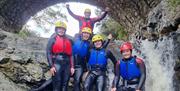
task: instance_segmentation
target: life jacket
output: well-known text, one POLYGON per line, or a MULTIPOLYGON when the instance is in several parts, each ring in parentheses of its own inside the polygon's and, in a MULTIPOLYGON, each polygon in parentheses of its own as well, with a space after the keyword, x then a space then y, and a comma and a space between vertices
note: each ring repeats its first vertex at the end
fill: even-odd
POLYGON ((137 57, 131 57, 133 58, 128 59, 130 60, 124 61, 124 59, 121 59, 120 62, 120 75, 121 75, 123 79, 128 80, 137 79, 135 78, 140 78, 141 75, 140 70, 137 65, 136 58, 137 57))
POLYGON ((106 68, 107 62, 106 52, 105 49, 101 48, 103 49, 98 50, 92 49, 91 51, 89 60, 88 65, 92 67, 98 67, 104 69, 106 68))
POLYGON ((58 54, 62 53, 68 55, 68 56, 72 55, 72 46, 71 42, 68 38, 64 37, 61 37, 57 35, 55 38, 55 42, 52 47, 52 50, 53 54, 58 54))
POLYGON ((87 20, 83 17, 79 19, 81 20, 80 23, 80 29, 81 31, 84 27, 88 27, 92 29, 93 32, 94 23, 93 25, 93 23, 91 19, 91 18, 88 20, 87 20))
POLYGON ((84 41, 80 38, 82 37, 78 37, 74 43, 73 48, 73 54, 77 54, 81 57, 83 58, 83 57, 87 56, 89 49, 90 45, 89 41, 84 41))

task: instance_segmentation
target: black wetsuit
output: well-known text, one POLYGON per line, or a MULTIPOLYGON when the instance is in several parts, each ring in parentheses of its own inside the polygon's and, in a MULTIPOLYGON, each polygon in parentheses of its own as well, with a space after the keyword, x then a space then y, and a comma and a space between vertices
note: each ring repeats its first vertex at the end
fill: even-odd
POLYGON ((65 36, 62 37, 56 34, 53 34, 49 40, 47 46, 47 57, 50 68, 53 67, 55 67, 56 71, 55 76, 52 76, 53 84, 53 91, 67 91, 68 82, 70 77, 70 67, 73 67, 72 54, 72 48, 71 50, 72 41, 65 36), (60 41, 58 42, 63 42, 61 43, 57 43, 58 39, 60 41), (62 47, 63 48, 58 48, 58 47, 62 47), (55 43, 56 45, 54 48, 55 43), (55 51, 56 53, 52 52, 55 51), (63 46, 58 46, 61 45, 63 46), (58 49, 55 49, 56 48, 58 49))

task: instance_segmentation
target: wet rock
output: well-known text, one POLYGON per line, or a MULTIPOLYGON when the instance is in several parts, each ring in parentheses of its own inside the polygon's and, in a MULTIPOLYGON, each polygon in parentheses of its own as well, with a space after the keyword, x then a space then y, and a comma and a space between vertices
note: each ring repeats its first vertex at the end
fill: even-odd
MULTIPOLYGON (((158 40, 162 35, 166 35, 166 36, 170 33, 174 31, 177 31, 178 25, 180 23, 179 21, 179 17, 180 13, 177 11, 180 11, 180 5, 178 5, 173 11, 170 7, 169 2, 168 0, 162 0, 156 7, 149 12, 147 19, 147 28, 146 32, 148 32, 150 36, 150 40, 158 40)), ((147 38, 147 35, 146 36, 147 38)))
MULTIPOLYGON (((17 90, 12 90, 14 91, 27 91, 30 87, 34 85, 43 79, 45 79, 45 74, 47 78, 48 77, 47 73, 48 69, 49 71, 46 58, 45 51, 47 40, 48 39, 43 39, 32 37, 34 38, 29 38, 23 39, 17 35, 15 34, 8 33, 3 31, 0 31, 1 36, 7 36, 0 40, 1 45, 0 54, 0 72, 2 72, 9 80, 6 81, 14 84, 18 84, 19 88, 17 90)), ((11 87, 7 88, 8 87, 5 87, 1 89, 5 89, 6 90, 1 90, 0 91, 13 91, 11 90, 7 90, 6 89, 10 89, 11 87)), ((2 84, 0 84, 0 87, 5 86, 2 84)), ((17 87, 12 87, 12 88, 16 88, 17 87)), ((1 79, 0 82, 1 83, 2 83, 1 79)))
POLYGON ((6 50, 7 53, 9 54, 13 54, 15 49, 15 48, 8 47, 6 50))
POLYGON ((19 86, 13 82, 8 78, 1 72, 0 73, 0 91, 26 91, 26 89, 24 89, 19 86))
MULTIPOLYGON (((39 81, 43 78, 43 72, 41 67, 37 64, 29 64, 25 66, 26 70, 24 70, 28 73, 30 73, 26 76, 31 75, 28 77, 26 77, 26 80, 29 82, 33 83, 39 81)), ((25 75, 26 75, 26 74, 25 73, 25 75)))
POLYGON ((2 40, 8 36, 1 34, 0 35, 0 40, 2 40))
POLYGON ((3 42, 0 42, 0 50, 2 50, 6 48, 7 46, 7 44, 3 42))

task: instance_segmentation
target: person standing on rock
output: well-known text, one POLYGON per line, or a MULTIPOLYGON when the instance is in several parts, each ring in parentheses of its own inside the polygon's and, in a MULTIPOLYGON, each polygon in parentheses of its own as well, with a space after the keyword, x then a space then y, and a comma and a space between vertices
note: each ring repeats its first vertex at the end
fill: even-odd
POLYGON ((87 66, 86 68, 87 63, 88 59, 87 61, 88 52, 90 47, 90 43, 89 39, 92 33, 92 30, 88 27, 84 27, 82 30, 81 35, 75 38, 73 46, 73 52, 75 67, 74 82, 74 87, 73 91, 81 91, 80 84, 81 80, 82 82, 83 73, 86 73, 87 71, 87 66))
POLYGON ((89 72, 85 80, 84 87, 84 91, 88 91, 92 90, 92 85, 95 84, 96 84, 97 91, 104 91, 106 79, 106 69, 107 69, 106 67, 108 59, 110 58, 111 60, 114 64, 115 66, 116 62, 116 59, 112 53, 110 52, 112 51, 106 50, 103 46, 103 40, 102 36, 98 35, 94 35, 96 36, 93 36, 92 41, 94 46, 89 52, 88 70, 89 72))
POLYGON ((101 16, 93 18, 90 18, 91 14, 91 10, 88 8, 86 8, 84 12, 84 16, 75 15, 70 9, 69 6, 69 4, 66 4, 66 7, 70 15, 74 18, 79 21, 79 34, 84 27, 88 27, 91 28, 92 32, 93 32, 94 25, 95 23, 100 21, 105 18, 105 17, 107 14, 109 10, 109 9, 110 8, 106 7, 105 11, 101 16))
POLYGON ((144 87, 146 76, 146 70, 145 65, 142 59, 139 58, 135 56, 132 56, 132 52, 133 48, 131 43, 129 42, 124 42, 120 47, 120 51, 123 57, 120 61, 117 62, 115 76, 113 83, 112 90, 110 91, 144 91, 144 87), (119 88, 118 82, 119 84, 120 75, 122 78, 122 83, 119 88))
MULTIPOLYGON (((83 74, 84 72, 84 77, 86 77, 87 73, 87 64, 89 56, 88 54, 91 47, 91 44, 89 40, 92 33, 92 32, 91 28, 87 27, 84 27, 82 30, 81 35, 75 38, 73 45, 73 53, 75 66, 75 70, 74 81, 75 79, 74 86, 74 90, 72 91, 81 91, 80 85, 80 81, 81 83, 83 79, 83 74)), ((112 38, 112 35, 110 35, 112 34, 108 35, 108 41, 107 41, 103 43, 103 47, 107 47, 107 46, 112 38)))
POLYGON ((70 75, 73 75, 74 71, 74 65, 72 55, 72 41, 68 38, 67 38, 65 34, 66 32, 67 27, 65 23, 64 22, 58 21, 55 25, 55 34, 52 35, 49 40, 47 46, 47 57, 50 68, 50 73, 52 74, 53 86, 53 91, 69 91, 67 90, 69 79, 70 79, 70 75))

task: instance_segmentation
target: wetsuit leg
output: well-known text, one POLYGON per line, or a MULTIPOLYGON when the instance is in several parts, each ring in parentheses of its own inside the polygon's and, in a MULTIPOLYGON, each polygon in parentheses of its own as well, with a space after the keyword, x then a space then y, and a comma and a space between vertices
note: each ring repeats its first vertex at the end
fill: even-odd
POLYGON ((104 90, 105 86, 104 88, 105 84, 106 81, 104 80, 106 80, 104 75, 101 75, 97 77, 96 83, 97 91, 104 91, 104 90))
POLYGON ((39 87, 35 89, 29 90, 32 91, 42 91, 44 89, 52 83, 52 78, 51 78, 46 81, 39 87))
POLYGON ((62 76, 62 91, 68 91, 68 90, 67 87, 68 89, 68 84, 70 77, 70 66, 68 64, 64 64, 62 69, 63 69, 61 76, 62 76))
POLYGON ((94 82, 96 76, 94 74, 90 73, 89 73, 86 78, 84 85, 84 91, 90 91, 90 89, 92 86, 92 85, 94 82))
POLYGON ((128 90, 126 91, 136 91, 135 88, 128 88, 128 90))
POLYGON ((79 67, 75 69, 75 73, 74 78, 75 82, 74 83, 74 90, 72 91, 81 91, 80 88, 80 82, 82 77, 83 71, 82 67, 79 67))
POLYGON ((60 64, 55 64, 56 71, 55 76, 52 77, 53 83, 53 91, 61 91, 61 79, 62 81, 61 76, 62 72, 62 68, 60 64))
POLYGON ((134 88, 136 88, 138 84, 137 85, 135 84, 133 85, 128 85, 127 87, 127 91, 136 91, 136 89, 134 88))

